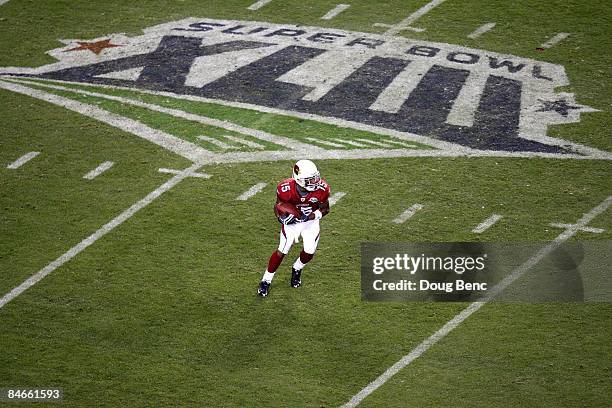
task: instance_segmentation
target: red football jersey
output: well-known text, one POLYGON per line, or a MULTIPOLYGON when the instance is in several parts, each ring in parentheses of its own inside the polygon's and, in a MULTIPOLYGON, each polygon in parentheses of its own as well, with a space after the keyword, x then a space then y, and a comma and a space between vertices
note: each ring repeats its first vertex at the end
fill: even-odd
POLYGON ((301 196, 297 189, 297 182, 291 178, 280 182, 277 187, 277 196, 279 200, 295 205, 303 214, 308 215, 319 208, 321 203, 327 202, 330 194, 330 187, 325 180, 321 179, 320 182, 320 186, 314 191, 308 191, 306 195, 301 196))

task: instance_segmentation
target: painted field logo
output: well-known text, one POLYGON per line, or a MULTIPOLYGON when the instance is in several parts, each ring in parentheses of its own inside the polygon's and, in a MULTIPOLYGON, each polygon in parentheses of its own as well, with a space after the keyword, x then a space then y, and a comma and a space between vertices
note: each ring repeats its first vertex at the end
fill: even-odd
MULTIPOLYGON (((433 149, 408 152, 404 149, 391 150, 369 145, 360 153, 355 150, 330 150, 314 146, 319 158, 384 157, 443 155, 534 156, 612 159, 611 153, 547 136, 547 127, 552 124, 578 122, 582 113, 596 110, 576 103, 573 93, 555 93, 555 87, 569 85, 563 66, 446 44, 319 28, 254 22, 188 18, 146 29, 143 35, 130 38, 123 35, 113 35, 90 41, 66 41, 66 46, 49 52, 60 61, 43 67, 30 69, 6 68, 0 72, 13 75, 11 80, 24 80, 15 76, 129 88, 193 100, 199 100, 294 116, 372 132, 390 137, 429 145, 433 149)), ((277 158, 300 156, 275 152, 277 158)), ((262 152, 260 160, 269 157, 262 152)))

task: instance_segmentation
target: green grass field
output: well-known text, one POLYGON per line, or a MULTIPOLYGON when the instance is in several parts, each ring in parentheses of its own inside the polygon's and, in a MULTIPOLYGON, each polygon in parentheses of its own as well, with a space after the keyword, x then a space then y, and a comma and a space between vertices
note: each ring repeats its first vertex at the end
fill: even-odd
MULTIPOLYGON (((345 160, 314 159, 333 192, 346 192, 322 223, 321 241, 315 259, 305 268, 300 289, 289 288, 290 266, 298 253, 297 244, 279 269, 268 298, 258 298, 255 291, 271 252, 277 247, 279 225, 272 213, 276 183, 290 176, 293 159, 207 164, 200 170, 211 178, 188 177, 0 309, 0 388, 63 388, 62 406, 339 407, 466 307, 468 303, 387 303, 360 300, 360 243, 365 242, 550 242, 563 231, 549 223, 574 223, 612 194, 612 163, 608 160, 508 157, 391 157, 345 160), (495 212, 504 218, 480 235, 471 229, 495 212), (424 208, 402 225, 391 221, 416 202, 424 208), (268 184, 262 192, 243 202, 235 198, 260 181, 268 184)), ((187 169, 193 162, 127 131, 36 98, 0 88, 0 297, 6 294, 171 178, 157 169, 187 169), (107 159, 116 165, 91 181, 82 176, 107 159), (16 170, 6 166, 31 150, 41 154, 16 170)), ((513 304, 490 302, 361 402, 364 407, 516 407, 605 407, 611 398, 612 307, 609 302, 513 304)), ((418 40, 447 43, 563 65, 571 84, 555 91, 576 94, 576 102, 600 111, 582 114, 578 123, 550 126, 547 135, 611 152, 610 12, 605 1, 555 1, 447 0, 413 23, 424 32, 402 31, 400 35, 418 40), (567 39, 542 52, 535 48, 559 32, 571 33, 567 39), (474 40, 466 36, 486 22, 496 22, 495 28, 474 40)), ((350 1, 351 7, 329 21, 320 18, 338 3, 330 1, 273 0, 255 12, 246 8, 255 0, 106 2, 11 0, 0 6, 0 67, 35 67, 56 61, 44 52, 63 46, 59 39, 89 40, 114 33, 140 34, 146 27, 190 17, 257 21, 324 27, 368 33, 384 33, 375 23, 396 24, 429 1, 350 1)), ((94 106, 216 153, 222 152, 216 144, 197 139, 202 133, 232 145, 231 135, 263 145, 259 148, 233 144, 232 153, 286 153, 288 147, 235 131, 111 99, 117 97, 226 122, 309 144, 309 140, 392 143, 394 137, 296 116, 112 87, 0 77, 2 81, 94 106)), ((571 240, 612 240, 612 212, 608 209, 588 224, 601 233, 579 231, 571 240)), ((421 153, 437 149, 424 141, 391 146, 421 153)), ((346 152, 360 149, 349 143, 346 152)))

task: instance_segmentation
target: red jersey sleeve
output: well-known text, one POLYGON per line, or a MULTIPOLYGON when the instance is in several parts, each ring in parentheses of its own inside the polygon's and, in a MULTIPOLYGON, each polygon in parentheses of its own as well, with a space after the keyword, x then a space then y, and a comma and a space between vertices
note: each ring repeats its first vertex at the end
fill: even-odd
POLYGON ((292 194, 292 191, 291 191, 293 187, 291 183, 292 179, 287 179, 280 182, 277 187, 277 198, 281 201, 286 202, 290 202, 292 194))
POLYGON ((320 201, 323 202, 329 201, 328 200, 331 192, 330 185, 324 180, 322 180, 322 184, 323 183, 325 187, 323 191, 322 189, 322 196, 320 201))

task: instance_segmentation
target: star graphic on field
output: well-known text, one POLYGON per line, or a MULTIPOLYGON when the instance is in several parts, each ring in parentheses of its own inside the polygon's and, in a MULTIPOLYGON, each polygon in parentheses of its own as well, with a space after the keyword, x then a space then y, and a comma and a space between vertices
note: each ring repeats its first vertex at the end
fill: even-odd
POLYGON ((539 100, 544 106, 537 110, 537 112, 541 112, 554 111, 563 116, 563 117, 567 117, 570 110, 579 110, 585 108, 582 106, 569 105, 565 98, 553 101, 539 100))
POLYGON ((65 51, 66 52, 72 51, 89 50, 98 55, 103 49, 122 46, 116 44, 112 44, 110 39, 105 39, 107 40, 103 40, 92 42, 84 42, 76 41, 79 46, 65 51))

